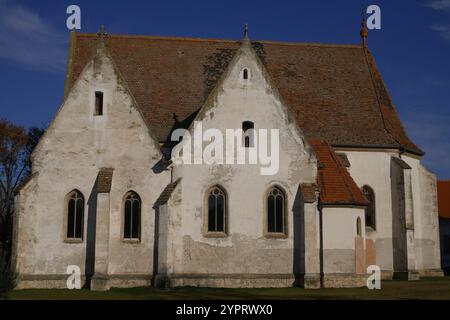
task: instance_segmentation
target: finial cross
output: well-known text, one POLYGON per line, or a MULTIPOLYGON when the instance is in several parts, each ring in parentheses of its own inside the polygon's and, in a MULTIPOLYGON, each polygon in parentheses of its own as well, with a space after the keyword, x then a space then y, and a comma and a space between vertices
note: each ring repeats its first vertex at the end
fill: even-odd
POLYGON ((97 34, 99 37, 103 39, 103 38, 107 36, 107 33, 106 33, 104 25, 101 25, 99 32, 97 34))
POLYGON ((244 39, 248 39, 248 25, 247 22, 244 26, 244 39))

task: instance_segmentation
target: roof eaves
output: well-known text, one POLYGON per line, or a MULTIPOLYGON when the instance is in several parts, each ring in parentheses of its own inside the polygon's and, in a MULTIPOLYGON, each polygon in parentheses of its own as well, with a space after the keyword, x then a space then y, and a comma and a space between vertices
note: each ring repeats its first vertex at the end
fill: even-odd
POLYGON ((401 152, 407 152, 416 155, 421 156, 426 155, 424 154, 426 153, 419 149, 412 149, 404 146, 400 144, 384 145, 386 144, 332 144, 332 147, 337 148, 354 148, 375 149, 391 149, 398 150, 401 152))
POLYGON ((367 205, 366 203, 356 202, 338 202, 340 201, 332 202, 327 202, 321 201, 320 204, 323 207, 350 207, 363 208, 367 207, 367 205))

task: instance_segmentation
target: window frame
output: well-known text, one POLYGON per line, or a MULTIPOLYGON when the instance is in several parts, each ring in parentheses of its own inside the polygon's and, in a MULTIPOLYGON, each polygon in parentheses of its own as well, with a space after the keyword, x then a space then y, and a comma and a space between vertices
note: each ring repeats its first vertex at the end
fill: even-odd
POLYGON ((221 238, 228 237, 228 229, 229 221, 228 208, 229 198, 225 188, 218 184, 214 184, 205 190, 203 198, 203 233, 204 237, 213 238, 221 238), (209 231, 209 197, 212 191, 216 188, 220 190, 223 195, 224 199, 224 231, 209 231))
POLYGON ((264 219, 263 217, 264 223, 264 237, 268 239, 287 239, 289 234, 288 229, 289 224, 288 221, 288 214, 287 205, 288 203, 287 194, 284 189, 278 185, 273 185, 268 188, 264 194, 264 219), (269 216, 268 199, 270 195, 275 188, 280 192, 283 197, 283 213, 282 211, 283 219, 283 232, 269 232, 269 216))
MULTIPOLYGON (((63 235, 64 242, 69 243, 83 243, 85 236, 85 221, 86 221, 85 217, 86 207, 85 198, 82 192, 77 189, 73 189, 66 194, 64 200, 64 212, 63 235), (76 211, 75 209, 74 224, 74 237, 69 237, 68 233, 69 223, 69 201, 71 200, 74 193, 75 193, 80 197, 83 204, 82 209, 83 207, 81 226, 81 237, 75 237, 76 233, 76 211)), ((76 209, 76 204, 75 207, 76 209)))
MULTIPOLYGON (((142 200, 140 196, 137 192, 131 190, 127 192, 126 192, 124 196, 122 201, 121 212, 121 238, 123 242, 128 243, 141 243, 142 237, 142 200), (134 237, 126 238, 125 235, 125 230, 126 214, 125 209, 126 211, 126 203, 127 199, 130 195, 134 195, 137 199, 139 202, 139 215, 138 234, 138 238, 132 238, 134 237)), ((132 225, 129 226, 132 228, 132 225)))

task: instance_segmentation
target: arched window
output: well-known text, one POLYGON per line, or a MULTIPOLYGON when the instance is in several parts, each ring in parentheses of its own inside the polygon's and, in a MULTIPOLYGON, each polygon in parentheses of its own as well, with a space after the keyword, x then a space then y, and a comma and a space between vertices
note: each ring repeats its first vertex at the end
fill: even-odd
POLYGON ((254 123, 250 121, 245 121, 242 123, 243 137, 244 141, 244 145, 246 148, 253 147, 254 145, 254 123))
POLYGON ((246 68, 244 69, 243 70, 243 79, 246 80, 249 78, 248 69, 246 68))
POLYGON ((219 186, 215 186, 210 188, 207 194, 207 232, 212 232, 225 233, 226 231, 226 195, 224 191, 219 186))
POLYGON ((367 199, 369 203, 365 210, 365 225, 370 227, 374 229, 375 231, 376 227, 376 223, 375 202, 375 196, 374 192, 372 188, 368 186, 363 186, 362 190, 367 199))
POLYGON ((360 217, 358 217, 356 223, 356 230, 357 236, 361 236, 362 235, 361 228, 361 221, 360 217))
POLYGON ((66 239, 72 239, 83 240, 83 232, 84 210, 84 198, 82 194, 77 190, 73 190, 68 194, 66 198, 67 204, 67 226, 66 239))
POLYGON ((267 231, 270 235, 271 233, 286 234, 285 213, 285 194, 280 188, 276 187, 272 187, 269 191, 267 195, 267 231))
POLYGON ((128 192, 125 197, 124 210, 124 230, 123 234, 125 239, 140 240, 141 222, 141 201, 139 196, 134 192, 128 192))

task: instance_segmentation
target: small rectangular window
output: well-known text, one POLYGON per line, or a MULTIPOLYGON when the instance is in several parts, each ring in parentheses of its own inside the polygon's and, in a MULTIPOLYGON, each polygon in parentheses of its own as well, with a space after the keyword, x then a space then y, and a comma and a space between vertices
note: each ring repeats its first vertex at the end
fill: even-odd
POLYGON ((104 93, 96 91, 98 92, 95 92, 95 115, 98 116, 103 115, 103 94, 104 93))
POLYGON ((243 78, 244 80, 248 80, 248 71, 249 70, 245 69, 243 71, 243 78))
POLYGON ((250 121, 245 121, 242 123, 243 137, 244 141, 244 146, 245 148, 249 148, 254 146, 254 123, 250 121))

